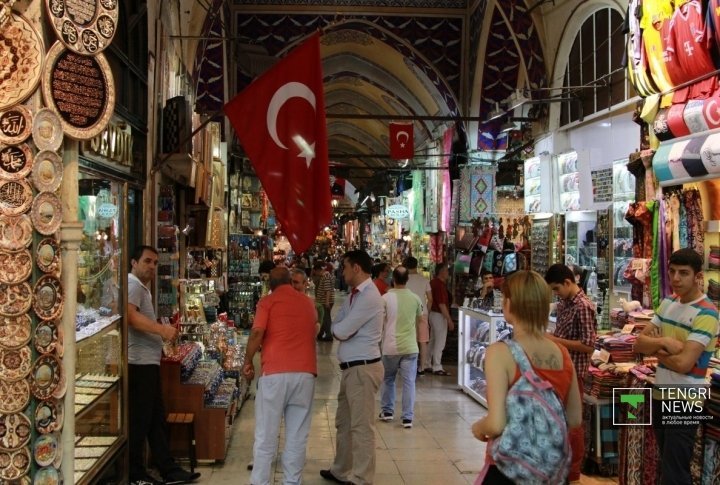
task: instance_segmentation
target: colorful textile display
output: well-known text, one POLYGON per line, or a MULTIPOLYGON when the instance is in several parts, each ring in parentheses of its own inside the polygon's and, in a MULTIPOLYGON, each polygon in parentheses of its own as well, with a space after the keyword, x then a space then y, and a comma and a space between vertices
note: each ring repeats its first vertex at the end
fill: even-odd
POLYGON ((486 214, 490 214, 495 212, 495 180, 496 168, 473 166, 471 167, 465 167, 461 172, 460 207, 460 222, 469 222, 476 218, 486 214))

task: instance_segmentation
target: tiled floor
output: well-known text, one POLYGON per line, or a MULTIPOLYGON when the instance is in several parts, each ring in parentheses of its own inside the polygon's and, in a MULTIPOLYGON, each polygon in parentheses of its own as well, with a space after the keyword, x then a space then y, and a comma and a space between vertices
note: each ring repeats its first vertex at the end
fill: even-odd
MULTIPOLYGON (((453 372, 453 377, 422 376, 418 379, 415 416, 413 429, 403 429, 398 421, 377 423, 376 454, 377 458, 376 485, 421 484, 436 485, 472 484, 483 466, 484 444, 474 439, 470 431, 471 423, 485 413, 484 408, 456 388, 455 368, 447 367, 453 372)), ((310 485, 329 485, 319 475, 319 470, 330 467, 334 453, 335 439, 334 417, 336 410, 340 371, 334 354, 336 344, 322 343, 318 347, 319 373, 316 385, 312 426, 307 449, 307 461, 303 475, 303 483, 310 485)), ((246 402, 234 427, 226 462, 200 468, 204 478, 199 483, 218 484, 250 484, 247 465, 251 462, 254 424, 254 403, 251 399, 246 402)), ((582 477, 581 484, 617 483, 615 480, 582 477)), ((275 483, 282 483, 281 464, 276 465, 275 483)))
MULTIPOLYGON (((447 370, 452 372, 452 377, 424 376, 417 379, 415 416, 412 429, 403 429, 398 419, 392 422, 376 422, 376 485, 438 485, 473 484, 484 463, 485 444, 475 439, 470 432, 471 423, 485 414, 486 409, 458 389, 456 368, 447 366, 447 370)), ((307 460, 303 475, 303 483, 307 485, 327 485, 331 484, 319 476, 319 471, 331 465, 334 454, 336 432, 334 425, 340 377, 340 372, 335 355, 337 343, 318 343, 318 375, 313 406, 312 426, 307 446, 307 460)), ((204 477, 197 483, 245 485, 250 483, 250 472, 246 467, 252 460, 252 450, 254 427, 254 403, 251 397, 243 407, 235 423, 229 449, 225 462, 199 468, 204 477)), ((582 476, 580 484, 585 485, 617 483, 617 480, 582 476)), ((278 460, 275 469, 275 484, 282 484, 282 467, 278 460)), ((396 408, 400 410, 401 386, 398 387, 396 408)), ((344 295, 340 293, 336 298, 335 311, 344 295)))

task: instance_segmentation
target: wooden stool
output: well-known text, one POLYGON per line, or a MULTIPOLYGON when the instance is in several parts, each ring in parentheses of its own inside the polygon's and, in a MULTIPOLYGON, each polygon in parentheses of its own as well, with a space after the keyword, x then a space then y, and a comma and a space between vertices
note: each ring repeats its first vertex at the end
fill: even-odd
POLYGON ((194 474, 194 470, 197 465, 196 454, 196 445, 194 433, 194 414, 190 413, 169 413, 166 419, 166 423, 169 425, 169 430, 172 430, 172 426, 183 426, 186 430, 188 438, 188 455, 190 462, 190 472, 194 474))

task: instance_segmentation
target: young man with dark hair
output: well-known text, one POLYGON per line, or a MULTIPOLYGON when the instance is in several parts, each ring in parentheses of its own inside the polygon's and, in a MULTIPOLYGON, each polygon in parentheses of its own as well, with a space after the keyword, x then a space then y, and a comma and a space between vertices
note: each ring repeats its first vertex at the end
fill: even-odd
MULTIPOLYGON (((711 300, 704 294, 699 285, 701 281, 703 258, 692 248, 685 248, 674 252, 670 257, 668 273, 673 294, 663 299, 654 317, 638 338, 634 348, 635 352, 657 357, 659 363, 654 384, 661 390, 655 390, 653 397, 653 421, 663 414, 661 401, 670 399, 671 394, 678 394, 688 388, 699 389, 707 386, 705 379, 709 361, 716 347, 718 331, 718 310, 711 300)), ((692 484, 690 464, 698 425, 668 426, 655 422, 653 428, 658 442, 663 484, 692 484)))
MULTIPOLYGON (((567 348, 576 370, 579 388, 583 389, 583 383, 588 373, 591 355, 594 350, 597 326, 595 305, 588 298, 576 282, 574 272, 564 264, 554 264, 546 271, 545 280, 559 300, 557 304, 557 320, 554 334, 548 337, 557 343, 567 348)), ((569 476, 569 481, 579 481, 585 448, 584 435, 584 428, 580 426, 569 430, 571 444, 573 456, 569 476)))
POLYGON ((343 277, 352 290, 340 309, 332 324, 332 334, 338 341, 337 358, 340 363, 341 377, 335 426, 337 430, 336 452, 331 468, 320 470, 320 475, 327 480, 342 483, 370 484, 374 482, 376 463, 375 440, 375 410, 377 395, 384 373, 380 349, 385 308, 377 287, 371 282, 372 261, 369 255, 361 250, 353 250, 343 256, 343 277))
POLYGON ((171 484, 191 483, 201 476, 199 472, 192 473, 179 467, 171 457, 165 425, 165 415, 160 382, 160 364, 164 339, 172 341, 177 337, 178 331, 174 326, 157 323, 150 287, 155 275, 158 263, 158 251, 150 246, 139 246, 131 253, 131 270, 128 276, 128 302, 127 306, 128 326, 128 379, 129 423, 129 472, 131 485, 153 485, 157 483, 146 471, 143 458, 146 440, 149 445, 152 457, 166 483, 171 484))
POLYGON ((494 277, 491 271, 483 268, 480 273, 481 283, 481 287, 478 296, 480 303, 479 307, 483 309, 489 309, 493 307, 494 301, 494 277))
POLYGON ((450 374, 442 368, 442 356, 446 342, 448 331, 454 331, 454 324, 449 311, 451 303, 449 293, 447 289, 447 282, 449 278, 449 271, 447 263, 440 263, 435 266, 434 279, 430 282, 432 294, 432 305, 429 317, 429 321, 431 329, 431 333, 429 345, 430 349, 430 356, 433 374, 441 376, 449 376, 450 374))
POLYGON ((373 282, 378 289, 381 295, 385 295, 390 288, 390 286, 388 283, 388 278, 390 278, 391 271, 391 267, 388 263, 383 262, 376 264, 373 268, 373 282))

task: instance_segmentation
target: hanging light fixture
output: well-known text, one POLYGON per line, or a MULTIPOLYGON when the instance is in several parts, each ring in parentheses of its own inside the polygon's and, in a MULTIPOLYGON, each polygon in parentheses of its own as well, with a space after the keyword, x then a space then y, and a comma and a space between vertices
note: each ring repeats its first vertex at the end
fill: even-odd
POLYGON ((491 121, 501 117, 507 112, 501 109, 500 108, 500 104, 496 102, 494 105, 494 109, 490 112, 487 121, 491 121))

